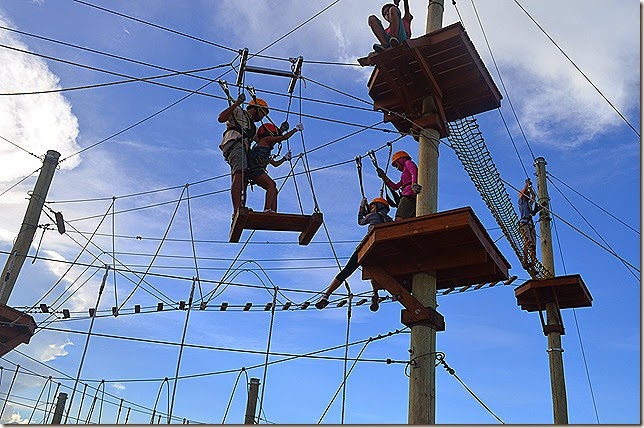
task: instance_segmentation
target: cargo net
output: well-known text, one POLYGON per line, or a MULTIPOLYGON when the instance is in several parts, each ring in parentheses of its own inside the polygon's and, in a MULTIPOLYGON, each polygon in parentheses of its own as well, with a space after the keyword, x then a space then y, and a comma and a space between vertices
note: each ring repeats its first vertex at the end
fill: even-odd
POLYGON ((523 267, 533 279, 544 279, 554 277, 540 262, 532 252, 526 247, 519 229, 518 217, 498 171, 487 148, 483 137, 475 118, 466 118, 447 123, 450 134, 448 138, 451 145, 462 164, 512 247, 523 267))

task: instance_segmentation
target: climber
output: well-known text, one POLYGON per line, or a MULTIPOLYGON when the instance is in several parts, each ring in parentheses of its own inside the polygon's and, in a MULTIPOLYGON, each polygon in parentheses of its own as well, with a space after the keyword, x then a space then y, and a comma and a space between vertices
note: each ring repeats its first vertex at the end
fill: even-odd
POLYGON ((288 122, 283 122, 279 129, 272 123, 267 123, 260 126, 255 137, 256 144, 250 151, 248 155, 248 178, 252 184, 256 184, 263 188, 266 192, 264 212, 277 212, 277 188, 275 182, 271 179, 266 170, 268 164, 277 167, 286 161, 291 160, 292 154, 290 150, 279 160, 275 160, 274 156, 271 156, 271 152, 275 144, 288 139, 298 131, 305 129, 301 123, 297 124, 295 128, 282 135, 282 133, 288 130, 289 126, 288 122))
POLYGON ((392 157, 392 166, 402 172, 401 176, 401 180, 397 183, 392 182, 381 168, 377 168, 377 173, 380 178, 383 179, 388 188, 395 191, 401 188, 401 198, 396 211, 395 219, 398 220, 408 218, 415 217, 416 213, 416 195, 420 193, 423 187, 417 184, 418 170, 416 165, 411 159, 410 155, 404 151, 397 151, 392 157))
MULTIPOLYGON (((389 210, 389 205, 385 199, 377 196, 368 205, 366 197, 362 199, 358 214, 358 225, 368 225, 370 231, 373 225, 393 221, 388 214, 389 210)), ((358 269, 358 248, 356 248, 343 269, 336 275, 320 300, 315 305, 317 309, 322 309, 328 305, 330 295, 351 275, 358 269)), ((373 290, 371 301, 370 310, 376 312, 379 307, 379 302, 378 289, 381 288, 373 279, 371 282, 373 290)))
POLYGON ((247 155, 256 132, 255 122, 259 122, 269 111, 267 102, 259 98, 251 100, 245 111, 240 107, 247 97, 242 92, 236 100, 219 114, 217 122, 226 123, 226 129, 219 147, 222 151, 226 162, 230 165, 232 178, 231 189, 231 194, 233 209, 233 215, 244 202, 243 198, 246 190, 248 178, 244 176, 247 168, 247 155))
POLYGON ((519 223, 519 229, 524 242, 524 263, 528 263, 529 260, 536 261, 536 235, 535 226, 532 218, 541 208, 538 204, 532 205, 535 201, 536 195, 532 185, 531 180, 527 178, 523 189, 519 191, 519 197, 518 202, 520 218, 519 223))
POLYGON ((403 0, 405 12, 401 19, 401 12, 398 6, 401 0, 394 0, 394 4, 388 3, 383 6, 381 12, 383 16, 390 24, 387 29, 384 28, 382 22, 374 15, 369 16, 368 21, 370 27, 380 43, 373 45, 373 49, 377 53, 381 52, 390 47, 396 46, 405 40, 411 37, 411 22, 413 18, 410 12, 408 0, 403 0))

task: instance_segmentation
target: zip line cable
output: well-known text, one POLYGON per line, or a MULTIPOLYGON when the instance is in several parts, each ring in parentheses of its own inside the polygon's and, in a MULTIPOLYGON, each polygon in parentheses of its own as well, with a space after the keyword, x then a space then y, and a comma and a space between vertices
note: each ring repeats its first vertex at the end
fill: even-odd
POLYGON ((43 161, 43 157, 37 155, 29 151, 15 143, 11 141, 3 136, 0 135, 0 139, 1 139, 12 145, 17 148, 34 157, 38 159, 42 162, 43 161))
MULTIPOLYGON (((554 182, 547 177, 548 180, 565 200, 566 200, 575 211, 586 223, 591 229, 612 252, 616 254, 615 250, 612 247, 603 237, 597 230, 586 218, 569 199, 565 196, 554 182)), ((623 264, 632 276, 639 282, 639 279, 635 273, 631 269, 625 261, 621 260, 623 264)))
POLYGON ((236 50, 220 44, 179 31, 171 29, 167 27, 128 15, 81 0, 73 0, 74 2, 88 6, 117 16, 144 24, 165 31, 185 37, 232 52, 236 52, 236 50))
POLYGON ((595 206, 597 208, 634 232, 640 235, 640 231, 637 230, 617 217, 606 210, 567 184, 552 174, 548 172, 548 177, 556 180, 575 193, 580 196, 588 202, 595 206))
MULTIPOLYGON (((474 2, 474 0, 470 0, 482 33, 491 58, 507 99, 512 112, 519 129, 530 152, 533 162, 536 157, 520 122, 517 113, 511 100, 509 92, 506 87, 488 39, 479 14, 474 2)), ((509 135, 515 150, 527 177, 529 176, 517 149, 509 129, 500 108, 498 110, 509 135)))
POLYGON ((590 79, 581 69, 566 53, 545 30, 529 13, 517 0, 513 0, 517 5, 539 29, 554 45, 574 67, 584 78, 623 120, 639 138, 641 136, 637 130, 615 106, 603 93, 590 79))

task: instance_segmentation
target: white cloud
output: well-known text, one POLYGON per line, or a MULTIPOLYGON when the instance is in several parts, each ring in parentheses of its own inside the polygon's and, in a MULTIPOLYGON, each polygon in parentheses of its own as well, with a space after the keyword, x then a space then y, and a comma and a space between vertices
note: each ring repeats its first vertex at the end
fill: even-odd
MULTIPOLYGON (((41 156, 51 149, 58 151, 64 156, 78 151, 79 147, 76 142, 79 131, 78 121, 72 112, 70 103, 59 93, 38 95, 4 96, 0 105, 0 135, 23 149, 21 150, 5 141, 0 146, 0 182, 10 182, 29 174, 41 167, 42 162, 24 151, 41 156)), ((27 92, 60 88, 58 77, 51 72, 44 60, 30 55, 7 49, 0 49, 0 61, 3 65, 0 69, 0 93, 27 92)), ((0 43, 24 50, 28 50, 27 46, 6 30, 0 33, 0 43)), ((61 164, 61 169, 71 169, 79 164, 80 158, 76 156, 61 164)), ((12 25, 0 17, 0 23, 4 26, 12 25)))
POLYGON ((126 389, 126 386, 120 383, 110 385, 115 389, 122 391, 126 389))
POLYGON ((46 347, 39 350, 39 361, 45 362, 52 361, 58 357, 62 357, 67 356, 68 352, 65 347, 74 343, 67 339, 64 343, 56 344, 50 344, 46 347))

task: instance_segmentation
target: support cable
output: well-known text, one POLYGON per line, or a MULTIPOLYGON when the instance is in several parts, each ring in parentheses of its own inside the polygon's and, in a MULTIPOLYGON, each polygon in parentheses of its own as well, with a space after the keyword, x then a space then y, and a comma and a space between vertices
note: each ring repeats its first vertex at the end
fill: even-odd
POLYGON ((555 46, 574 67, 597 92, 635 133, 639 138, 641 135, 637 130, 615 106, 602 92, 565 52, 544 29, 527 11, 517 0, 514 0, 517 5, 539 29, 555 46))
POLYGON ((200 299, 203 299, 203 294, 200 279, 198 260, 195 243, 191 213, 190 200, 189 184, 185 184, 186 191, 186 195, 188 220, 189 224, 190 236, 190 240, 192 248, 192 257, 194 261, 194 265, 196 277, 195 279, 199 290, 200 299))
MULTIPOLYGON (((34 406, 33 407, 32 411, 28 419, 29 422, 33 421, 33 417, 35 413, 41 398, 44 392, 47 385, 49 384, 51 389, 52 376, 49 376, 43 385, 43 386, 34 406)), ((46 407, 46 402, 45 404, 45 409, 46 407)), ((0 415, 1 417, 1 412, 0 415)))
POLYGON ((240 378, 242 373, 246 374, 247 383, 248 385, 248 375, 245 368, 243 367, 242 367, 239 372, 235 381, 231 394, 229 401, 227 406, 222 420, 221 425, 225 424, 226 418, 232 403, 233 398, 240 378))
MULTIPOLYGON (((349 373, 347 371, 350 331, 350 329, 352 310, 352 301, 353 295, 349 294, 348 300, 347 315, 346 342, 345 340, 344 366, 342 388, 341 424, 344 424, 345 420, 346 389, 346 381, 348 377, 349 373)), ((366 342, 365 346, 370 342, 366 342)))
MULTIPOLYGON (((160 398, 161 393, 163 389, 163 386, 166 385, 166 389, 169 396, 169 380, 166 376, 160 385, 152 413, 149 424, 151 425, 154 424, 154 419, 156 415, 157 406, 160 398)), ((170 399, 168 396, 168 410, 170 407, 170 399)))

